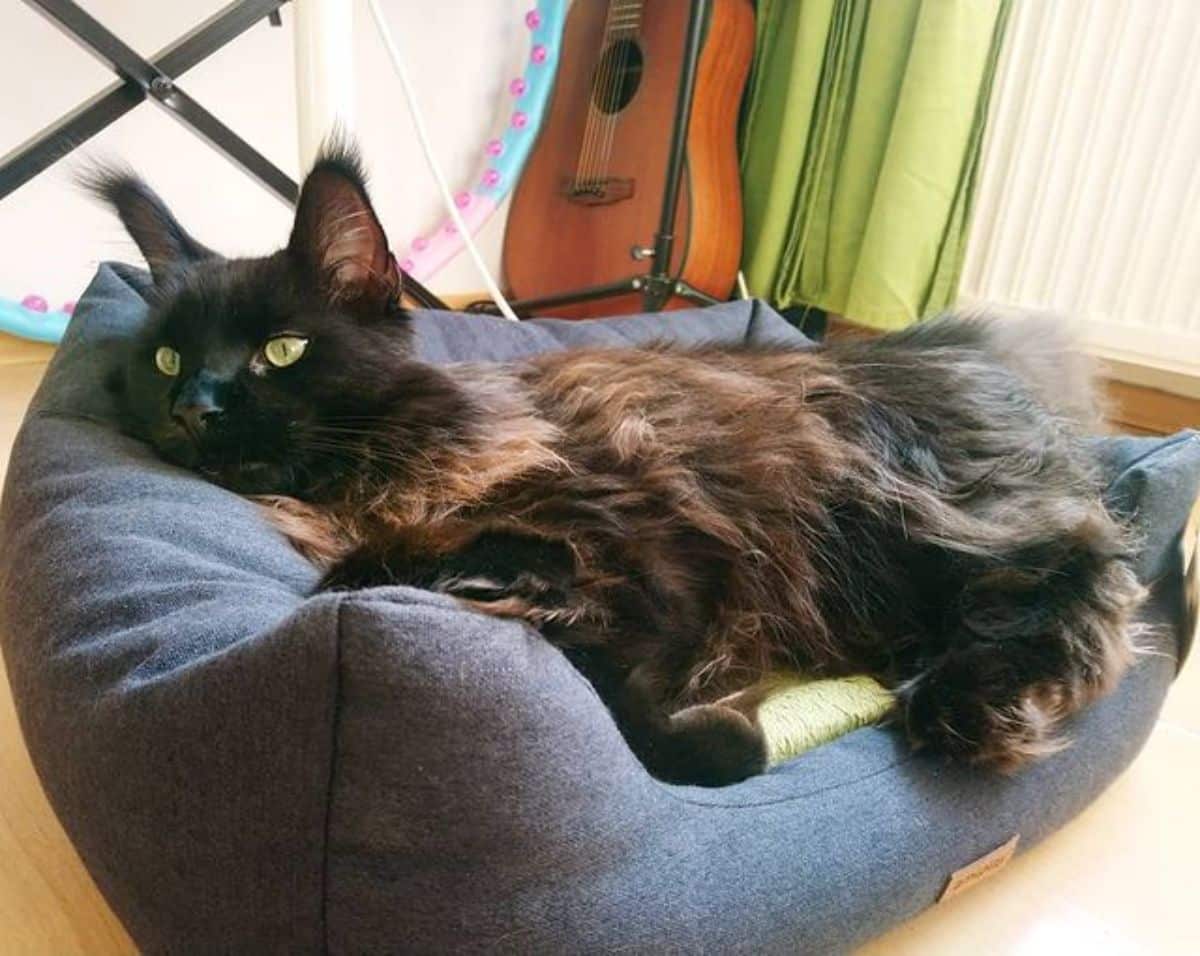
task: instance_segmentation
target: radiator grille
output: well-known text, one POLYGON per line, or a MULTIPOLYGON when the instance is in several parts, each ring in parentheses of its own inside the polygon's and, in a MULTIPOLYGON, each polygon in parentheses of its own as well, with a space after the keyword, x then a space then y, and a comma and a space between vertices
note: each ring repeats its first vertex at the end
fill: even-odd
POLYGON ((1084 339, 1100 353, 1195 374, 1200 367, 1200 1, 1179 0, 1018 0, 998 77, 960 295, 965 302, 1054 309, 1079 320, 1084 339))

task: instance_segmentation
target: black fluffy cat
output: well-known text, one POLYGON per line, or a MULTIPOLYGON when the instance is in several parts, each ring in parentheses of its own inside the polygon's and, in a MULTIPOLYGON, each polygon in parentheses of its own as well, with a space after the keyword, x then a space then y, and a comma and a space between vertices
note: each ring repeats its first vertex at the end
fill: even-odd
POLYGON ((257 494, 300 549, 326 568, 325 589, 401 582, 446 592, 489 614, 522 618, 567 651, 598 687, 634 751, 662 779, 709 784, 732 782, 763 769, 766 754, 750 688, 769 668, 792 667, 827 675, 870 673, 896 690, 898 719, 914 742, 1006 770, 1060 745, 1055 725, 1116 682, 1133 654, 1127 626, 1142 593, 1128 566, 1126 536, 1104 509, 1081 428, 1092 416, 1087 375, 1049 326, 949 318, 884 338, 804 350, 741 348, 580 350, 513 363, 432 367, 412 359, 398 273, 353 152, 337 147, 320 160, 305 181, 289 246, 267 258, 224 259, 192 240, 148 187, 127 173, 101 173, 92 186, 117 209, 155 277, 152 315, 118 382, 130 430, 151 439, 164 456, 243 493, 257 494))

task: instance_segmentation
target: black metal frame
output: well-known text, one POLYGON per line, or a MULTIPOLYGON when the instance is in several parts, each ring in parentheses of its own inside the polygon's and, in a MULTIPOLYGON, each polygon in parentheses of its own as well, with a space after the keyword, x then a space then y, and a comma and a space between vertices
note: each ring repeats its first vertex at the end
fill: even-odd
MULTIPOLYGON (((658 229, 654 238, 648 272, 617 281, 547 296, 512 301, 510 305, 517 314, 528 314, 556 307, 641 292, 645 311, 659 311, 673 295, 707 305, 716 304, 718 300, 671 274, 671 259, 674 245, 678 200, 685 168, 687 139, 698 66, 710 0, 692 0, 680 77, 658 229)), ((489 301, 471 303, 469 311, 492 312, 496 310, 489 301)))
MULTIPOLYGON (((23 0, 118 75, 120 80, 90 99, 0 159, 0 200, 142 103, 155 102, 289 205, 295 205, 300 190, 293 180, 182 89, 177 78, 266 17, 274 25, 280 25, 279 8, 289 0, 236 0, 147 61, 72 0, 23 0)), ((445 303, 407 273, 403 275, 406 293, 426 308, 447 308, 445 303)))
POLYGON ((249 144, 186 93, 177 83, 180 76, 261 20, 274 13, 288 0, 236 0, 149 60, 142 57, 72 0, 23 0, 120 77, 121 82, 114 84, 0 159, 0 199, 10 193, 144 101, 155 102, 234 161, 284 201, 293 205, 298 195, 298 185, 249 144))

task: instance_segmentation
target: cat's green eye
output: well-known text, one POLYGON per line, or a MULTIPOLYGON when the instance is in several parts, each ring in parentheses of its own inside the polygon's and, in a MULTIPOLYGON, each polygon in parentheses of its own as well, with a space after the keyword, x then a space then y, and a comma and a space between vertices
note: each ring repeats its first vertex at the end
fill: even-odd
POLYGON ((309 340, 303 336, 281 335, 268 340, 263 347, 263 354, 269 364, 276 368, 283 368, 291 365, 298 361, 305 353, 309 340))
POLYGON ((180 369, 180 354, 175 350, 167 346, 161 346, 156 351, 154 357, 155 364, 158 371, 167 376, 172 377, 178 376, 180 369))

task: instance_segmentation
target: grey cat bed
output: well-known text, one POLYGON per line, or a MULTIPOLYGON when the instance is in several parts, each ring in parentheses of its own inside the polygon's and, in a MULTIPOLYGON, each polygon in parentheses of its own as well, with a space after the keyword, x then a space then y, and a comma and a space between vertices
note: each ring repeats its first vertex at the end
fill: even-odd
MULTIPOLYGON (((438 596, 402 587, 306 598, 316 575, 243 499, 160 462, 146 447, 117 433, 101 382, 114 354, 144 313, 136 273, 104 266, 82 302, 17 440, 0 515, 0 633, 22 727, 48 795, 103 893, 144 951, 338 952, 487 950, 521 952, 825 952, 845 949, 935 902, 953 872, 1019 834, 1022 849, 1045 837, 1093 800, 1141 749, 1182 655, 1183 597, 1178 540, 1200 480, 1200 435, 1104 441, 1112 503, 1134 515, 1146 541, 1139 571, 1154 588, 1145 653, 1116 691, 1072 723, 1073 747, 1009 779, 916 754, 887 729, 864 728, 736 786, 714 790, 663 785, 648 776, 628 750, 600 700, 558 652, 519 624, 477 616, 438 596)), ((509 324, 485 318, 428 314, 416 317, 418 348, 427 359, 499 358, 586 341, 789 339, 796 333, 759 303, 738 303, 706 311, 596 323, 509 324)))

